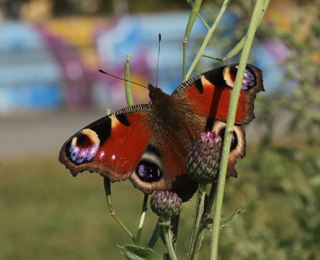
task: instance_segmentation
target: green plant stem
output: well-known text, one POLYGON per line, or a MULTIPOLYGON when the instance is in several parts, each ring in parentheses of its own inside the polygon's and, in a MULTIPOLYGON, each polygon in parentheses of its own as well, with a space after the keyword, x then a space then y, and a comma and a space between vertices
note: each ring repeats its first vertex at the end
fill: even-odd
POLYGON ((177 244, 178 234, 179 226, 180 214, 179 214, 175 216, 172 216, 171 219, 171 228, 173 241, 172 243, 174 251, 176 252, 177 244))
POLYGON ((139 224, 136 235, 135 240, 137 244, 139 244, 143 227, 146 214, 147 209, 147 205, 148 199, 149 196, 145 194, 144 197, 144 198, 142 206, 141 214, 139 224))
POLYGON ((161 225, 163 229, 164 237, 165 241, 169 256, 170 256, 170 260, 177 260, 177 259, 173 246, 173 237, 172 232, 170 226, 170 218, 164 217, 160 217, 162 218, 162 222, 161 225))
POLYGON ((241 87, 244 73, 249 56, 250 52, 256 29, 257 29, 260 16, 262 11, 264 12, 263 8, 264 0, 257 0, 254 9, 251 21, 250 22, 243 50, 241 56, 234 88, 231 95, 226 128, 223 147, 220 168, 217 190, 217 195, 216 199, 214 215, 213 228, 211 242, 211 260, 216 260, 218 255, 218 243, 219 239, 220 223, 222 208, 224 191, 228 161, 229 154, 235 118, 238 105, 238 101, 240 94, 241 87))
POLYGON ((198 237, 200 232, 199 233, 203 212, 204 212, 204 208, 206 192, 207 183, 199 182, 199 184, 197 192, 197 201, 196 206, 195 217, 191 238, 188 253, 187 259, 190 260, 196 259, 195 256, 198 252, 201 245, 202 244, 196 242, 200 240, 199 239, 198 237), (197 245, 197 244, 198 244, 198 248, 197 245))
POLYGON ((155 227, 153 231, 152 235, 147 245, 148 247, 153 248, 159 237, 161 232, 161 228, 160 224, 161 222, 161 218, 159 217, 155 227))
POLYGON ((186 77, 186 50, 189 37, 195 21, 201 6, 202 0, 196 0, 194 4, 191 0, 187 0, 187 1, 192 7, 186 28, 183 43, 183 70, 182 75, 183 81, 186 77))
MULTIPOLYGON (((136 239, 126 226, 125 226, 115 214, 115 212, 112 205, 112 201, 111 190, 110 181, 108 178, 104 177, 104 185, 106 196, 107 203, 111 215, 124 230, 130 237, 132 239, 133 243, 136 243, 136 239)), ((125 69, 125 89, 127 102, 129 106, 133 105, 132 91, 131 87, 130 74, 130 60, 131 56, 127 55, 126 61, 124 65, 125 69)), ((137 235, 138 239, 140 239, 140 237, 142 230, 142 226, 140 231, 140 223, 138 228, 137 235)), ((140 218, 140 222, 144 222, 140 218)), ((143 218, 144 220, 144 216, 143 214, 143 218)))
POLYGON ((212 56, 211 55, 203 54, 202 57, 211 59, 216 60, 220 62, 223 62, 223 59, 212 56))
POLYGON ((217 186, 217 182, 213 182, 211 186, 209 195, 206 200, 205 205, 204 213, 212 214, 211 213, 212 207, 216 197, 217 186))
POLYGON ((125 67, 125 88, 126 98, 128 106, 132 106, 134 103, 133 101, 132 90, 130 78, 130 61, 131 57, 128 53, 126 60, 124 67, 125 67))
MULTIPOLYGON (((246 40, 246 34, 236 45, 222 60, 222 62, 225 62, 233 57, 239 53, 242 49, 246 40)), ((265 0, 263 4, 262 10, 266 10, 269 4, 270 0, 265 0)), ((261 22, 265 12, 261 12, 258 22, 257 21, 257 26, 259 26, 260 22, 261 22)))
MULTIPOLYGON (((206 28, 209 30, 209 26, 208 25, 204 19, 200 14, 199 12, 200 8, 199 7, 197 14, 198 17, 206 28)), ((187 0, 187 2, 192 8, 194 4, 192 0, 187 0)), ((201 2, 204 0, 198 0, 196 1, 201 1, 201 2)), ((198 4, 198 2, 194 3, 197 4, 198 4)), ((201 3, 200 4, 201 6, 201 3)), ((191 30, 190 31, 191 33, 191 30)))
POLYGON ((103 176, 104 183, 104 187, 106 195, 106 198, 107 204, 109 208, 110 214, 116 221, 124 230, 129 236, 132 240, 134 244, 135 243, 135 239, 133 235, 129 230, 120 220, 115 214, 115 212, 112 205, 112 201, 111 190, 110 181, 108 178, 104 177, 103 176))
POLYGON ((195 246, 192 260, 193 260, 197 259, 200 249, 202 245, 202 243, 204 236, 205 229, 204 228, 200 228, 198 231, 198 233, 196 237, 195 244, 195 246))
POLYGON ((184 78, 184 80, 189 79, 194 69, 198 63, 203 54, 205 49, 207 46, 209 41, 219 22, 221 18, 227 7, 230 0, 224 0, 224 1, 221 8, 215 21, 208 31, 208 32, 197 54, 194 60, 184 78))

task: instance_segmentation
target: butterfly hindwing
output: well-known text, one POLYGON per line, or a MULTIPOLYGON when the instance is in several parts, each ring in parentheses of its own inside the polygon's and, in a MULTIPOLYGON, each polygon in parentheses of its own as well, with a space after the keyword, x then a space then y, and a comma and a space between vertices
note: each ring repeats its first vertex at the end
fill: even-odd
POLYGON ((148 145, 136 170, 130 177, 134 186, 142 190, 146 193, 150 193, 155 190, 173 190, 181 195, 185 192, 192 186, 191 190, 195 191, 197 185, 192 181, 186 179, 185 161, 190 147, 199 130, 204 128, 205 122, 200 126, 195 127, 186 123, 185 115, 185 108, 181 107, 176 99, 171 96, 166 94, 159 89, 150 85, 149 89, 152 100, 148 123, 152 125, 153 133, 151 140, 148 145))
MULTIPOLYGON (((237 72, 238 64, 234 64, 218 68, 208 71, 182 83, 172 94, 180 103, 180 107, 186 107, 185 112, 187 123, 189 125, 199 125, 203 128, 198 131, 214 131, 223 138, 227 118, 231 92, 234 85, 237 72)), ((248 64, 244 73, 242 88, 240 94, 235 122, 233 137, 228 164, 227 176, 237 177, 237 173, 235 169, 236 160, 245 156, 245 150, 246 146, 245 133, 241 125, 249 123, 254 117, 254 101, 257 92, 264 91, 262 79, 262 74, 260 69, 252 65, 248 64)))
MULTIPOLYGON (((236 161, 238 158, 242 158, 245 156, 246 152, 246 141, 245 132, 242 126, 238 125, 235 125, 234 128, 233 133, 230 150, 228 161, 227 173, 227 177, 237 177, 237 172, 235 168, 236 161)), ((225 133, 226 123, 221 121, 216 120, 213 124, 212 129, 215 133, 219 135, 223 138, 225 133)))

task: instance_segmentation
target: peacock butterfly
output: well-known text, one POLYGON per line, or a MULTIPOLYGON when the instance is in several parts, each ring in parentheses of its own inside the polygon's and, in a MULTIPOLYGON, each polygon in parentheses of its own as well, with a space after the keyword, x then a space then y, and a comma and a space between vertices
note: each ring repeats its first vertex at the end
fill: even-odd
MULTIPOLYGON (((214 131, 223 136, 228 111, 230 95, 234 85, 238 65, 234 64, 217 68, 198 75, 180 84, 171 95, 167 95, 160 89, 149 84, 149 96, 151 100, 149 104, 140 104, 121 109, 96 121, 85 127, 66 141, 60 150, 59 161, 67 167, 74 176, 83 171, 97 172, 114 182, 129 179, 135 187, 148 194, 156 190, 170 190, 178 193, 183 198, 192 196, 197 187, 196 183, 188 178, 186 174, 185 163, 189 149, 199 133, 209 130, 214 131)), ((254 101, 257 92, 264 91, 261 70, 254 66, 248 64, 245 71, 235 121, 234 131, 227 171, 227 176, 238 176, 234 166, 238 157, 245 157, 245 133, 241 125, 249 123, 254 117, 254 101)))

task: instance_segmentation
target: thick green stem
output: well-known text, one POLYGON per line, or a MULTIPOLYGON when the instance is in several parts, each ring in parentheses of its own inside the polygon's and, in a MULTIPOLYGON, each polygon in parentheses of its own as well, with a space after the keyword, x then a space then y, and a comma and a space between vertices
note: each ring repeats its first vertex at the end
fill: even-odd
POLYGON ((204 212, 204 208, 207 184, 200 181, 197 193, 197 201, 196 205, 195 218, 191 237, 188 254, 187 259, 190 260, 196 259, 195 256, 198 252, 201 245, 201 243, 197 243, 199 240, 198 235, 199 237, 200 231, 199 233, 203 212, 204 212), (197 247, 198 244, 198 249, 197 247))
POLYGON ((261 13, 265 11, 263 8, 264 0, 257 0, 255 6, 246 37, 244 47, 242 52, 237 75, 234 88, 231 95, 228 117, 225 134, 221 160, 218 184, 217 189, 217 195, 216 199, 213 226, 212 236, 211 241, 211 260, 216 260, 218 255, 218 243, 219 239, 220 223, 225 185, 228 160, 235 119, 240 93, 243 77, 254 37, 258 24, 261 13))
POLYGON ((170 218, 162 217, 161 216, 162 220, 162 224, 161 225, 163 229, 165 241, 169 256, 170 256, 170 260, 177 260, 177 258, 174 250, 173 243, 173 235, 170 226, 170 218))

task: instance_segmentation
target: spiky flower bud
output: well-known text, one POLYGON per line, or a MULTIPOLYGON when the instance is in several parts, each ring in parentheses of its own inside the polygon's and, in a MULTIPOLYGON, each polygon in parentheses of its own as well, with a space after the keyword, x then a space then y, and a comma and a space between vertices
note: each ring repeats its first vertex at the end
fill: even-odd
POLYGON ((182 208, 181 207, 182 201, 180 197, 175 193, 170 191, 156 191, 151 198, 150 203, 151 208, 153 212, 162 217, 169 217, 177 215, 181 212, 182 208))
POLYGON ((187 157, 186 164, 187 173, 190 179, 200 182, 202 181, 210 183, 217 179, 218 175, 221 154, 222 146, 222 138, 214 132, 205 132, 199 134, 191 148, 187 157))

